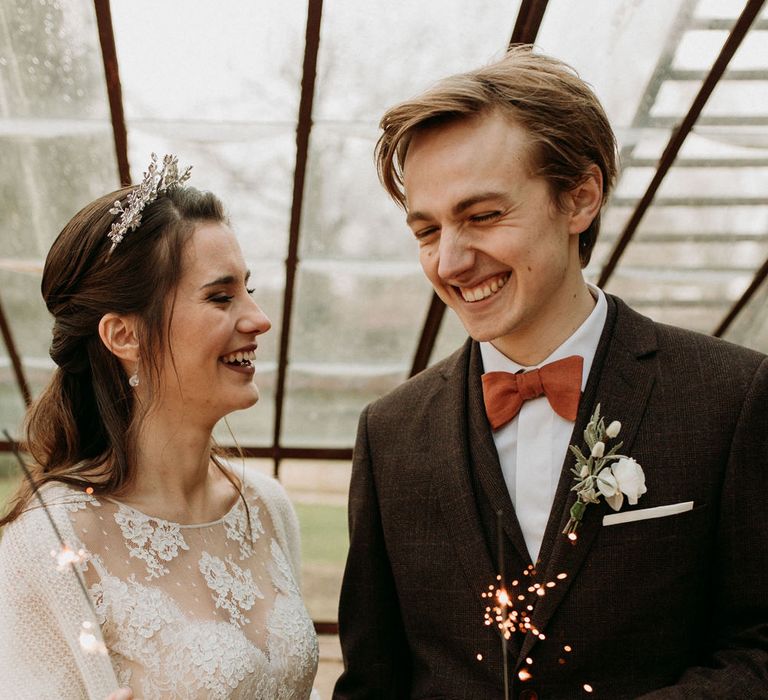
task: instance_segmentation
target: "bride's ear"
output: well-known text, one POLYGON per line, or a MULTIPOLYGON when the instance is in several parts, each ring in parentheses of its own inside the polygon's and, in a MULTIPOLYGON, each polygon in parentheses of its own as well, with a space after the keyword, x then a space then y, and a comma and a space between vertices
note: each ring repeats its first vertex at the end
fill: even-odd
POLYGON ((101 318, 98 328, 100 337, 105 346, 117 357, 122 360, 134 363, 139 360, 139 344, 138 321, 134 315, 121 315, 111 312, 106 314, 101 318))

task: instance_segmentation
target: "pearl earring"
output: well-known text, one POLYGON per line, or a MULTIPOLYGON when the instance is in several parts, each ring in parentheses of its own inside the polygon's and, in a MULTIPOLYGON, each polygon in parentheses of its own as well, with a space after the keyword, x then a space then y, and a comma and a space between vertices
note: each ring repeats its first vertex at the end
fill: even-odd
POLYGON ((130 376, 128 381, 129 385, 133 388, 136 388, 139 384, 140 382, 138 374, 138 366, 136 370, 131 376, 130 376))

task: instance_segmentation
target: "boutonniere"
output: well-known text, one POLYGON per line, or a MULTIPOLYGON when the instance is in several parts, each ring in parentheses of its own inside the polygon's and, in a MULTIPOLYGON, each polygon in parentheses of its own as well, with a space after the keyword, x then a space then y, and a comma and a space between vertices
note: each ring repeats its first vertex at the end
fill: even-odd
POLYGON ((584 432, 584 438, 588 448, 587 457, 577 445, 570 445, 569 449, 576 458, 576 464, 571 470, 576 482, 571 490, 577 492, 577 499, 570 510, 570 518, 564 532, 571 540, 576 540, 576 531, 582 519, 587 506, 591 503, 599 503, 602 495, 613 510, 617 511, 621 508, 625 495, 630 505, 636 505, 640 496, 647 492, 643 468, 634 459, 618 453, 623 444, 619 442, 609 448, 608 443, 617 437, 621 429, 621 423, 613 420, 606 428, 605 421, 600 415, 600 405, 598 404, 584 432))

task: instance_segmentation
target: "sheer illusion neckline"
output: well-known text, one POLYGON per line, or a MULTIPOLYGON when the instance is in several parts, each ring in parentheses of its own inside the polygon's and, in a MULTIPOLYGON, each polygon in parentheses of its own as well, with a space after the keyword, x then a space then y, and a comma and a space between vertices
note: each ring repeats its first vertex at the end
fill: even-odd
POLYGON ((235 501, 222 516, 214 520, 201 523, 182 524, 168 519, 148 514, 126 503, 108 496, 102 496, 101 498, 133 512, 146 519, 161 523, 167 523, 175 528, 186 529, 202 528, 211 527, 222 523, 233 515, 239 507, 242 501, 240 494, 237 494, 235 501))

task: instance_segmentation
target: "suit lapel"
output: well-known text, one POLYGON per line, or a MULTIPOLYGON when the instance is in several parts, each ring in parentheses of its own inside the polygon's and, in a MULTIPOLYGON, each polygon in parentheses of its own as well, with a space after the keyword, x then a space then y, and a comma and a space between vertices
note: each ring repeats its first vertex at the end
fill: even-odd
MULTIPOLYGON (((654 380, 653 363, 646 360, 656 350, 656 334, 652 322, 629 309, 619 300, 608 297, 608 316, 579 408, 571 443, 584 448, 583 432, 597 404, 601 404, 601 413, 607 421, 620 420, 622 425, 620 438, 623 442, 621 453, 631 455, 632 444, 642 419, 654 380)), ((575 544, 561 533, 568 522, 570 509, 576 498, 571 489, 574 480, 570 470, 574 458, 568 453, 565 458, 564 464, 542 546, 539 581, 557 583, 537 600, 532 615, 533 626, 540 631, 544 629, 576 578, 602 525, 602 518, 608 508, 604 502, 588 505, 575 544), (557 579, 558 574, 565 574, 565 579, 557 579)), ((518 660, 518 666, 539 639, 532 634, 526 634, 518 660)))
MULTIPOLYGON (((456 361, 447 366, 444 373, 445 385, 433 398, 430 439, 434 447, 433 481, 449 536, 478 607, 477 624, 482 627, 485 607, 481 594, 496 582, 497 575, 483 530, 470 473, 470 456, 468 434, 469 419, 475 411, 468 398, 468 377, 472 344, 469 340, 462 351, 456 355, 456 361)), ((495 460, 500 473, 492 442, 489 455, 485 444, 481 458, 485 464, 495 460)), ((520 648, 512 639, 508 648, 513 659, 520 648)), ((486 421, 483 408, 481 418, 486 421)))
POLYGON ((466 429, 466 376, 469 353, 469 342, 456 356, 456 361, 448 365, 444 373, 444 386, 435 394, 432 404, 430 439, 433 446, 433 482, 448 531, 471 588, 478 593, 478 606, 481 600, 480 593, 496 577, 480 523, 469 471, 469 460, 466 429))

